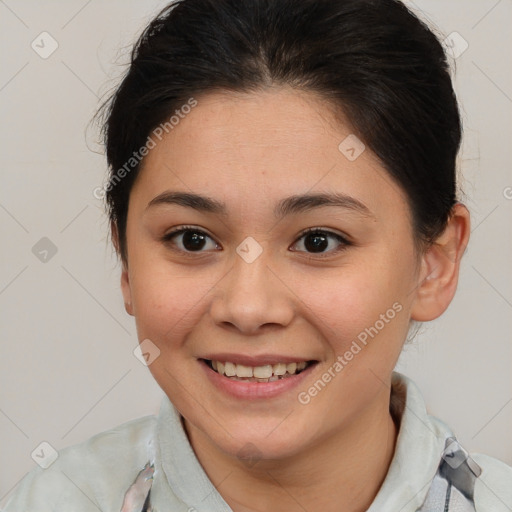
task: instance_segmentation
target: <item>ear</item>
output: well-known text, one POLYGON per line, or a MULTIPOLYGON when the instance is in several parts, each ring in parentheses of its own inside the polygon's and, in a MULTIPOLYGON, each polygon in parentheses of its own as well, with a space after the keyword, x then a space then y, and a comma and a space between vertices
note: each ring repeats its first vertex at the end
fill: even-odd
POLYGON ((430 321, 440 316, 448 307, 454 296, 457 286, 461 259, 467 246, 470 233, 470 213, 462 203, 457 203, 452 209, 450 218, 444 231, 426 251, 422 256, 420 272, 411 311, 411 319, 418 321, 430 321))
MULTIPOLYGON (((121 288, 124 300, 125 308, 126 312, 133 317, 133 310, 131 293, 131 289, 129 279, 129 274, 127 262, 124 262, 121 257, 122 263, 121 284, 121 288)), ((119 237, 118 233, 117 226, 114 222, 111 222, 111 226, 112 240, 117 254, 120 255, 120 248, 119 237)))

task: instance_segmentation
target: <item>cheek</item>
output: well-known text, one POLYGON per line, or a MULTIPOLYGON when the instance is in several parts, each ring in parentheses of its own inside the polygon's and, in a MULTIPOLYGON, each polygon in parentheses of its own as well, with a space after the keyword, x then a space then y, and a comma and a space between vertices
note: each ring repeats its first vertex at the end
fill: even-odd
POLYGON ((209 275, 203 273, 194 275, 193 271, 182 272, 167 262, 163 263, 152 262, 140 265, 135 272, 131 283, 135 317, 139 339, 149 338, 162 349, 169 347, 176 348, 177 344, 181 342, 186 333, 190 331, 204 313, 204 308, 208 293, 215 284, 215 280, 209 275))
POLYGON ((321 276, 303 274, 300 279, 295 279, 294 290, 306 306, 303 310, 303 315, 308 317, 310 323, 316 326, 330 346, 331 351, 337 354, 343 354, 357 338, 364 341, 376 338, 401 341, 408 324, 406 312, 408 308, 408 278, 404 273, 405 265, 386 260, 381 256, 369 261, 363 261, 335 269, 321 276))
POLYGON ((390 273, 390 269, 384 267, 379 269, 377 265, 363 265, 351 268, 338 268, 318 279, 301 276, 301 280, 296 282, 294 288, 301 299, 318 321, 330 329, 329 339, 338 333, 342 339, 355 334, 354 329, 362 328, 376 321, 381 313, 385 313, 392 306, 394 302, 404 300, 399 278, 394 278, 390 273))

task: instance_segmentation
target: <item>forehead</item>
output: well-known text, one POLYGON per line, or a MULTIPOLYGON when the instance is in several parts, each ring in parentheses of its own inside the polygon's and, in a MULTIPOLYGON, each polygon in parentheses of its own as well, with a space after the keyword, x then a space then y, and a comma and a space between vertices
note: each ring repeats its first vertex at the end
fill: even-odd
POLYGON ((207 94, 197 98, 197 106, 193 108, 165 138, 173 140, 175 146, 180 144, 193 145, 202 152, 196 156, 206 155, 210 157, 228 155, 234 158, 237 154, 246 155, 250 152, 256 152, 251 162, 256 165, 276 156, 301 156, 318 153, 323 148, 334 145, 342 132, 350 133, 350 128, 335 120, 332 111, 327 102, 315 94, 296 90, 287 87, 269 89, 253 93, 229 92, 225 91, 207 94))
MULTIPOLYGON (((216 92, 197 97, 197 104, 168 131, 145 158, 133 192, 140 193, 148 201, 167 189, 178 189, 204 193, 228 203, 236 197, 240 204, 254 207, 254 202, 274 204, 277 199, 294 194, 302 194, 308 191, 337 191, 359 197, 363 202, 382 203, 398 206, 397 201, 405 204, 405 196, 372 152, 366 149, 354 160, 347 158, 345 141, 358 143, 350 125, 341 115, 335 116, 329 103, 313 93, 282 88, 253 93, 216 92)), ((365 146, 360 145, 355 147, 358 152, 365 146)))

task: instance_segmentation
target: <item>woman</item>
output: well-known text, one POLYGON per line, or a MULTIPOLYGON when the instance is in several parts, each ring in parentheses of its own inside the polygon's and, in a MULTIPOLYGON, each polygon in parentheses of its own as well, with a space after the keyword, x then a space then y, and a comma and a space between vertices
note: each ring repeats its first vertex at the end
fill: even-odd
POLYGON ((104 136, 111 178, 104 190, 111 222, 112 239, 122 263, 121 286, 127 313, 135 317, 141 356, 165 394, 159 415, 136 419, 62 451, 50 468, 31 471, 4 510, 213 511, 487 511, 512 510, 512 467, 485 455, 469 455, 446 424, 427 414, 420 392, 411 380, 393 370, 412 324, 437 319, 452 301, 470 229, 469 211, 457 200, 455 162, 461 138, 461 122, 443 48, 431 31, 397 0, 183 0, 166 7, 145 30, 135 46, 127 75, 105 106, 104 136))

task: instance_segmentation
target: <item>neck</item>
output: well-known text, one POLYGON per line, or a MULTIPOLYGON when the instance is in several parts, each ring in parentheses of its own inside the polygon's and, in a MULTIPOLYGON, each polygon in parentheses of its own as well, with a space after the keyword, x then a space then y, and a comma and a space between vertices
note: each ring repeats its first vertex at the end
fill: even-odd
POLYGON ((218 487, 219 492, 234 512, 261 512, 274 511, 277 507, 292 512, 308 510, 321 510, 325 512, 362 512, 369 508, 384 480, 393 458, 398 430, 389 411, 389 392, 386 400, 381 396, 378 402, 361 413, 350 425, 307 448, 300 453, 284 460, 260 460, 253 467, 249 467, 218 449, 207 436, 185 420, 185 426, 192 446, 200 462, 211 481, 218 487))

